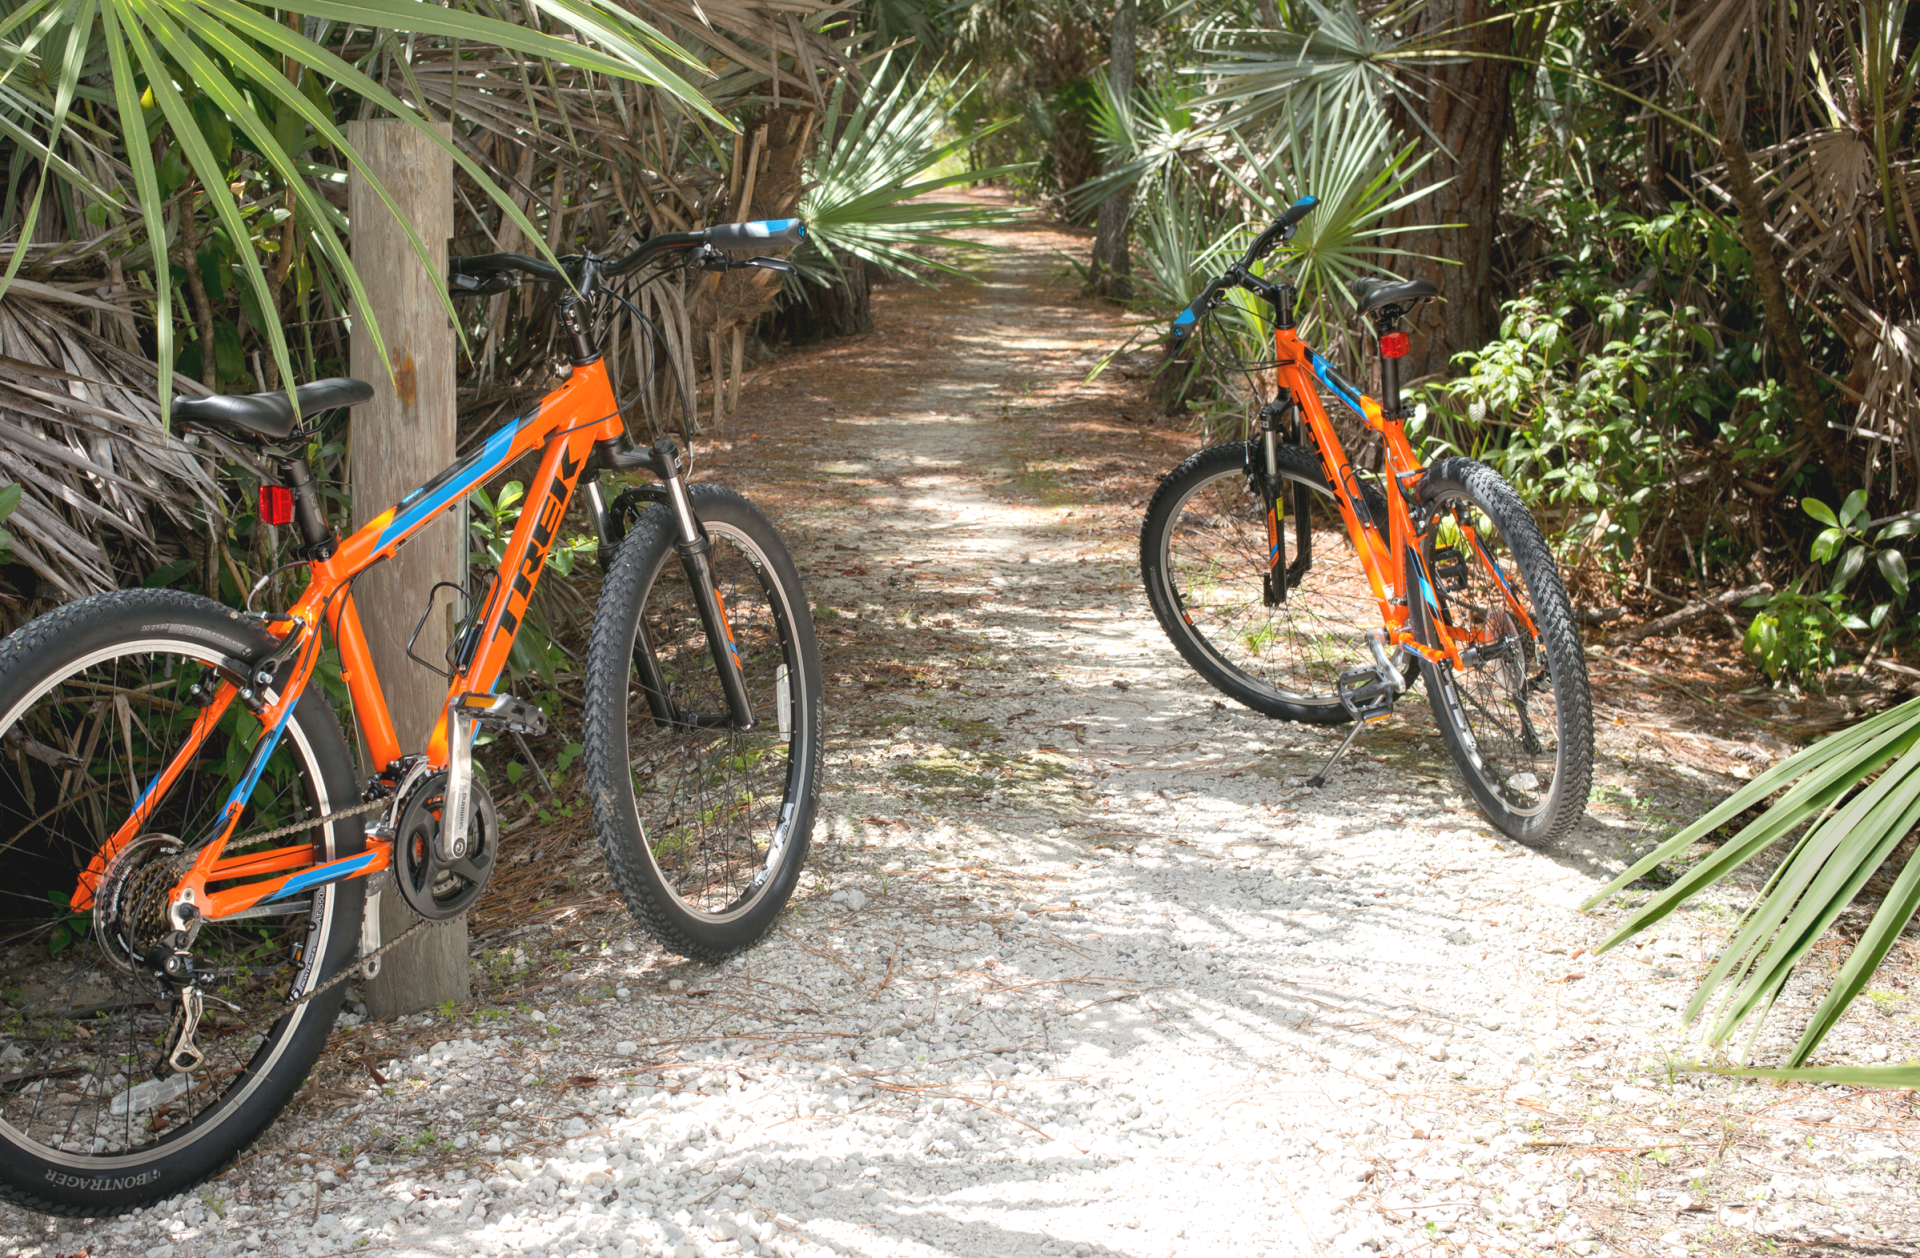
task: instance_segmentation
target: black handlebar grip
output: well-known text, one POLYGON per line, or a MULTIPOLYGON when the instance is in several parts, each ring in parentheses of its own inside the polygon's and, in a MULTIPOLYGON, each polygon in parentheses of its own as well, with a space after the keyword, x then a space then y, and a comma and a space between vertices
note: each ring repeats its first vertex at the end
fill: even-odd
POLYGON ((800 219, 782 219, 717 225, 692 234, 714 248, 731 251, 754 251, 770 248, 798 246, 805 238, 805 225, 800 219))
POLYGON ((544 282, 565 282, 568 278, 560 269, 534 258, 512 252, 449 258, 449 278, 456 282, 451 286, 459 290, 474 291, 457 282, 463 277, 483 280, 516 271, 544 282))
POLYGON ((1249 267, 1266 256, 1275 246, 1289 239, 1295 225, 1317 205, 1317 198, 1310 196, 1303 197, 1283 212, 1273 224, 1257 238, 1242 260, 1242 267, 1249 267))
POLYGON ((1195 330, 1199 319, 1207 314, 1214 306, 1216 297, 1226 284, 1225 276, 1210 282, 1185 310, 1176 317, 1171 330, 1172 337, 1177 342, 1183 340, 1195 330))
POLYGON ((1276 225, 1283 227, 1291 227, 1305 217, 1318 203, 1317 197, 1308 195, 1301 198, 1280 215, 1276 225))

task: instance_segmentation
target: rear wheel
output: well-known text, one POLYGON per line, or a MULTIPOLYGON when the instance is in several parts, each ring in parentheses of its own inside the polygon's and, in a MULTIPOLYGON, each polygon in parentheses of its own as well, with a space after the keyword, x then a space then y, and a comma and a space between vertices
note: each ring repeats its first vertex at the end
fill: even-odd
POLYGON ((1591 700, 1581 643, 1557 566, 1532 518, 1513 491, 1493 470, 1473 460, 1452 457, 1430 467, 1419 490, 1431 522, 1420 542, 1441 615, 1462 642, 1469 666, 1423 663, 1430 702, 1443 739, 1481 808, 1499 829, 1519 841, 1538 846, 1563 837, 1581 818, 1591 786, 1593 747, 1591 700))
MULTIPOLYGON (((86 913, 69 907, 80 876, 180 748, 228 661, 258 660, 275 644, 257 625, 210 601, 172 591, 113 592, 58 608, 0 643, 0 969, 0 1194, 41 1211, 85 1215, 121 1212, 181 1192, 220 1170, 274 1119, 307 1075, 331 1027, 344 992, 337 987, 304 1004, 289 1004, 351 961, 358 939, 364 887, 357 881, 318 888, 263 907, 261 916, 204 923, 190 946, 205 1001, 197 1042, 207 1060, 188 1074, 165 1065, 181 1004, 148 960, 166 932, 167 896, 198 845, 212 838, 261 732, 260 722, 236 699, 155 806, 141 833, 110 862, 86 913)), ((301 699, 239 819, 238 836, 317 817, 357 803, 354 770, 336 721, 315 687, 301 699)), ((274 849, 314 842, 324 860, 360 851, 364 837, 358 817, 273 840, 274 849)))
POLYGON ((635 915, 661 943, 689 957, 720 958, 747 948, 770 928, 794 889, 808 851, 819 786, 821 750, 821 674, 810 611, 796 570, 774 527, 743 497, 715 486, 689 486, 693 505, 711 540, 710 561, 756 721, 751 730, 735 729, 685 572, 674 546, 678 531, 671 509, 657 505, 641 513, 620 545, 602 589, 589 651, 585 754, 597 831, 615 881, 635 915))
MULTIPOLYGON (((1277 448, 1286 556, 1298 565, 1299 510, 1304 504, 1311 555, 1303 570, 1287 582, 1285 600, 1268 600, 1270 537, 1263 495, 1249 482, 1248 459, 1254 443, 1231 443, 1204 449, 1190 457, 1165 478, 1149 505, 1141 536, 1141 573, 1154 613, 1172 642, 1197 673, 1222 692, 1264 715, 1314 723, 1343 724, 1352 719, 1336 695, 1339 675, 1370 663, 1364 633, 1380 624, 1379 605, 1330 490, 1318 456, 1303 446, 1282 445, 1277 448)), ((1377 519, 1385 519, 1385 501, 1368 485, 1365 496, 1377 519)))

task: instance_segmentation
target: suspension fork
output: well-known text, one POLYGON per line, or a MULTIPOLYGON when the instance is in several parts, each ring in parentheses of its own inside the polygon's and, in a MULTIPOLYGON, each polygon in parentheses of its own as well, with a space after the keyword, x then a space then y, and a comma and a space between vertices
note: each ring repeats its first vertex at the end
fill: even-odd
POLYGON ((1283 388, 1274 401, 1261 409, 1259 416, 1259 436, 1251 451, 1249 471, 1259 484, 1268 534, 1269 552, 1263 580, 1265 604, 1271 608, 1286 602, 1287 591, 1298 584, 1312 565, 1309 491, 1297 481, 1292 486, 1292 503, 1288 503, 1279 470, 1278 448, 1284 431, 1287 444, 1299 444, 1300 430, 1298 415, 1290 393, 1283 388), (1289 564, 1285 554, 1285 517, 1290 508, 1295 522, 1295 556, 1289 564))
MULTIPOLYGON (((725 695, 733 729, 742 733, 755 727, 755 718, 723 599, 714 583, 711 559, 711 542, 693 509, 673 442, 663 438, 652 447, 677 525, 675 547, 693 593, 695 604, 725 695)), ((651 687, 656 679, 646 677, 643 665, 643 681, 651 687)), ((651 643, 644 654, 652 661, 651 643)))

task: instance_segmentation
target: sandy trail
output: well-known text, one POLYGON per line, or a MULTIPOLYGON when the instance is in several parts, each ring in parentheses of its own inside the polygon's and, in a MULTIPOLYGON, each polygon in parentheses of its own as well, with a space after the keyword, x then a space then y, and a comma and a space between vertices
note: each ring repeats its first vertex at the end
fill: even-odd
MULTIPOLYGON (((1177 658, 1148 612, 1134 566, 1134 531, 1154 478, 1196 444, 1192 433, 1144 424, 1125 362, 1092 388, 1080 383, 1096 357, 1125 336, 1117 309, 1077 299, 1059 253, 1086 242, 1040 225, 997 233, 981 282, 881 290, 873 335, 788 354, 757 376, 745 411, 699 450, 698 470, 761 501, 790 538, 818 611, 828 683, 828 784, 812 870, 784 928, 754 953, 718 968, 672 963, 611 909, 482 930, 482 997, 469 1012, 342 1031, 332 1065, 254 1158, 195 1197, 119 1222, 77 1227, 0 1214, 0 1239, 26 1252, 167 1258, 348 1253, 577 1255, 714 1254, 1003 1255, 1733 1253, 1807 1240, 1858 1253, 1920 1240, 1912 1187, 1919 1130, 1908 1098, 1734 1084, 1666 1069, 1685 1050, 1676 1019, 1723 920, 1709 911, 1676 919, 1640 949, 1581 956, 1606 923, 1575 908, 1673 815, 1691 815, 1728 780, 1650 760, 1625 727, 1605 733, 1594 816, 1565 848, 1535 852, 1497 837, 1466 800, 1418 695, 1364 741, 1323 792, 1299 790, 1336 734, 1266 721, 1217 699, 1177 658)), ((1856 1011, 1834 1041, 1836 1054, 1915 1052, 1913 1018, 1856 1011)))

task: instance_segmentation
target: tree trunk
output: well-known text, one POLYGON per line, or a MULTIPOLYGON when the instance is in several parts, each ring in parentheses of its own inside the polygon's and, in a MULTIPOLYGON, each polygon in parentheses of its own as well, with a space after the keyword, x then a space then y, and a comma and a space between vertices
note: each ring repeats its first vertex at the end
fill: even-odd
MULTIPOLYGON (((1131 184, 1110 195, 1099 207, 1087 292, 1123 300, 1132 296, 1129 238, 1129 226, 1134 190, 1131 184)), ((1108 76, 1111 92, 1117 100, 1130 101, 1134 89, 1137 42, 1137 0, 1121 0, 1112 28, 1108 76)))
MULTIPOLYGON (((452 234, 452 160, 408 124, 395 120, 349 122, 346 134, 429 249, 431 269, 423 268, 400 225, 362 179, 349 182, 352 259, 362 276, 394 370, 384 367, 362 320, 353 321, 350 354, 355 374, 374 386, 374 401, 353 413, 349 461, 354 523, 357 529, 455 461, 455 337, 436 295, 445 283, 447 243, 452 234)), ((405 645, 432 584, 460 578, 460 512, 449 512, 428 525, 394 556, 359 578, 352 593, 403 749, 423 749, 446 699, 444 680, 406 658, 405 645)), ((397 1016, 469 997, 466 921, 464 917, 416 933, 387 956, 367 989, 368 1013, 377 1019, 397 1016)), ((414 921, 396 889, 387 889, 379 909, 383 941, 392 941, 414 921)), ((424 659, 438 659, 447 647, 450 627, 443 617, 429 617, 416 649, 424 659)))
POLYGON ((1425 279, 1439 286, 1443 300, 1429 305, 1416 321, 1414 348, 1402 365, 1402 380, 1446 373, 1453 354, 1481 348, 1498 328, 1498 310, 1490 279, 1499 211, 1502 152, 1512 121, 1509 63, 1494 58, 1507 54, 1511 44, 1510 23, 1495 20, 1492 0, 1433 0, 1420 12, 1431 43, 1468 54, 1456 63, 1431 65, 1423 118, 1403 120, 1404 130, 1425 150, 1432 147, 1429 130, 1442 146, 1414 178, 1415 185, 1435 190, 1395 216, 1396 224, 1416 229, 1393 240, 1394 246, 1425 257, 1388 257, 1383 263, 1413 279, 1425 279))
MULTIPOLYGON (((1751 156, 1745 145, 1739 120, 1733 116, 1726 98, 1717 92, 1700 91, 1727 167, 1727 193, 1733 201, 1766 316, 1768 337, 1783 366, 1803 434, 1820 453, 1836 485, 1851 480, 1852 453, 1843 436, 1828 426, 1828 413, 1791 308, 1779 256, 1775 251, 1751 156)), ((1644 12, 1648 23, 1676 68, 1683 73, 1688 61, 1669 27, 1656 13, 1644 12)))

